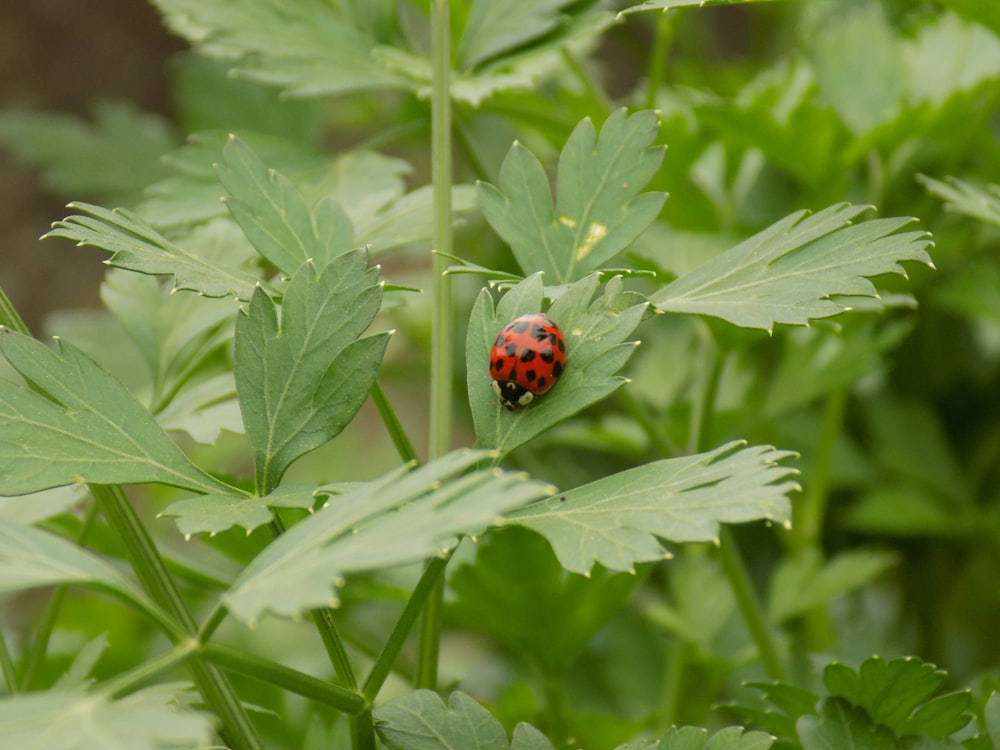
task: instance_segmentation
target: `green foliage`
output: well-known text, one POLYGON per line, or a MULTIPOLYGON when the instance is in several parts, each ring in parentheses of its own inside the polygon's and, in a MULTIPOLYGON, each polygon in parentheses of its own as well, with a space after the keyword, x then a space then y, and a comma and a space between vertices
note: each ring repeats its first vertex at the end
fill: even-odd
POLYGON ((873 0, 842 2, 475 0, 437 0, 152 0, 167 26, 192 45, 175 69, 175 125, 119 104, 95 105, 92 125, 60 116, 4 113, 0 138, 52 188, 84 196, 48 234, 109 253, 99 312, 59 312, 40 325, 59 336, 53 348, 31 337, 0 291, 0 533, 0 737, 21 747, 450 748, 675 750, 897 748, 992 750, 1000 741, 997 663, 1000 326, 998 90, 1000 23, 990 2, 873 0), (554 388, 520 411, 503 410, 492 391, 486 363, 497 332, 516 315, 547 312, 566 335, 567 365, 554 388))

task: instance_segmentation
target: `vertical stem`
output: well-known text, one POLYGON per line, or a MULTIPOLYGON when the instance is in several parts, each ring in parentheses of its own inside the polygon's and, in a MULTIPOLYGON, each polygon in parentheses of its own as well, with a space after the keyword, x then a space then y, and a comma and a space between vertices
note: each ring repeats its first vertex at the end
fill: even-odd
MULTIPOLYGON (((65 599, 67 586, 57 586, 54 591, 49 601, 44 615, 36 630, 34 640, 30 649, 21 684, 25 691, 31 691, 39 669, 45 658, 51 636, 59 617, 65 599)), ((92 502, 87 509, 82 525, 76 537, 77 544, 82 546, 86 541, 96 521, 98 511, 96 502, 92 502)))
MULTIPOLYGON (((761 659, 770 677, 776 681, 784 678, 784 670, 774 639, 734 536, 726 525, 719 525, 719 557, 723 572, 735 597, 740 614, 756 645, 761 659)), ((709 340, 705 350, 708 361, 708 375, 695 419, 693 441, 697 452, 706 450, 715 410, 724 359, 719 355, 713 342, 709 340)))
POLYGON ((670 45, 672 25, 666 12, 659 14, 656 29, 653 48, 649 60, 649 65, 647 73, 647 86, 644 107, 651 110, 656 107, 657 94, 662 84, 670 45))
POLYGON ((836 439, 841 427, 847 400, 847 389, 841 388, 829 394, 826 401, 821 428, 815 451, 815 456, 808 475, 808 481, 806 489, 793 506, 793 521, 790 541, 796 551, 800 552, 805 549, 818 546, 827 505, 830 471, 836 439))
MULTIPOLYGON (((452 253, 451 194, 451 175, 450 44, 449 0, 433 0, 431 6, 432 95, 431 99, 433 210, 434 215, 433 242, 437 252, 433 256, 434 301, 433 307, 429 454, 431 459, 446 454, 451 447, 452 391, 454 352, 454 317, 450 277, 444 274, 449 262, 445 254, 452 253)), ((416 680, 417 686, 435 689, 437 681, 442 613, 444 580, 442 576, 436 584, 436 590, 426 601, 420 639, 416 680)))
POLYGON ((7 694, 12 695, 18 692, 18 683, 16 674, 6 639, 0 627, 0 670, 3 676, 7 694))

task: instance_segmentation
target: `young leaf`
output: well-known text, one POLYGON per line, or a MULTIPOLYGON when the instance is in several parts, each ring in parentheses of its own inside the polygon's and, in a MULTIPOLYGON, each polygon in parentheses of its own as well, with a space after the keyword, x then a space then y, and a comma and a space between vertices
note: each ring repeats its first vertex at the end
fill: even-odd
POLYGON ((545 539, 525 529, 514 527, 491 531, 477 545, 475 563, 460 565, 449 578, 449 587, 456 597, 448 612, 459 624, 494 635, 550 675, 565 674, 595 636, 620 611, 642 580, 639 576, 611 574, 600 568, 590 576, 566 575, 545 539))
POLYGON ((947 177, 944 182, 919 174, 916 178, 934 195, 946 201, 945 206, 947 210, 962 214, 996 226, 1000 226, 1000 185, 990 185, 986 188, 982 188, 953 177, 947 177))
POLYGON ((620 11, 620 15, 652 10, 666 11, 674 8, 696 6, 701 7, 743 4, 758 2, 771 2, 775 0, 646 0, 639 4, 630 6, 620 11))
POLYGON ((899 261, 917 261, 933 266, 925 248, 932 243, 927 232, 894 233, 913 219, 878 219, 854 225, 849 222, 867 208, 838 203, 810 216, 803 210, 785 218, 657 291, 649 301, 662 311, 716 316, 739 326, 772 330, 775 324, 806 325, 810 320, 835 315, 849 308, 831 297, 847 295, 878 298, 878 293, 868 277, 886 273, 906 274, 899 261))
POLYGON ((247 237, 260 254, 286 274, 292 274, 310 259, 321 269, 333 258, 351 249, 352 226, 340 205, 328 199, 318 204, 315 210, 311 212, 293 183, 283 175, 267 168, 247 144, 232 136, 223 150, 223 163, 217 167, 219 179, 230 194, 225 203, 247 237))
POLYGON ((809 715, 801 717, 796 724, 797 731, 803 750, 839 750, 843 748, 865 748, 865 750, 897 750, 900 746, 890 729, 874 722, 865 711, 842 699, 833 697, 826 699, 822 705, 818 716, 809 715))
POLYGON ((470 68, 505 51, 516 48, 544 35, 560 24, 564 19, 560 11, 564 6, 571 5, 574 0, 473 0, 467 21, 458 50, 458 59, 461 69, 470 68))
POLYGON ((450 694, 447 705, 437 693, 430 690, 423 689, 413 691, 392 700, 374 711, 376 732, 388 750, 450 750, 454 748, 465 750, 553 750, 553 745, 539 732, 529 725, 521 724, 515 730, 513 744, 508 744, 506 733, 500 722, 468 695, 457 691, 450 694))
POLYGON ((946 695, 933 700, 928 700, 944 685, 947 675, 932 665, 911 657, 893 659, 888 662, 878 657, 871 657, 864 662, 858 672, 843 664, 833 663, 825 667, 823 680, 831 695, 840 697, 866 711, 873 721, 890 728, 898 736, 913 734, 926 734, 941 737, 963 728, 970 719, 971 696, 968 691, 946 695))
POLYGON ((187 689, 174 685, 159 685, 137 692, 115 702, 104 694, 58 691, 25 693, 0 699, 0 734, 8 747, 25 748, 43 747, 72 749, 97 748, 104 750, 163 750, 167 748, 207 748, 213 736, 211 717, 186 707, 190 700, 184 693, 187 689))
POLYGON ((58 354, 32 338, 0 327, 0 350, 18 372, 48 397, 0 378, 0 494, 15 495, 81 482, 102 484, 163 483, 202 492, 231 489, 196 468, 162 430, 153 417, 119 382, 78 349, 60 339, 58 354))
POLYGON ((283 296, 280 321, 275 301, 260 288, 254 295, 246 312, 237 319, 235 351, 236 363, 236 385, 247 434, 254 449, 257 486, 262 493, 272 490, 291 462, 339 435, 363 404, 375 380, 388 339, 388 332, 361 339, 357 338, 369 326, 381 306, 382 292, 377 268, 369 268, 367 252, 360 250, 346 253, 320 269, 307 262, 295 273, 283 296))
POLYGON ((500 169, 500 188, 479 182, 479 197, 483 213, 496 232, 510 245, 519 264, 525 272, 543 271, 551 284, 567 283, 584 277, 620 252, 654 221, 667 197, 662 193, 639 193, 660 168, 665 148, 651 146, 658 132, 657 117, 654 111, 642 111, 629 116, 623 108, 609 116, 598 137, 589 117, 578 124, 566 144, 559 159, 556 202, 553 207, 547 175, 538 159, 518 142, 512 146, 500 169))
POLYGON ((373 35, 356 26, 348 11, 322 0, 299 0, 291 6, 281 0, 266 0, 249 4, 235 3, 206 3, 201 0, 153 0, 169 27, 211 56, 234 62, 234 71, 240 76, 279 87, 296 96, 311 96, 374 89, 408 88, 407 80, 380 65, 372 53, 379 43, 373 35))
POLYGON ((289 616, 335 601, 337 582, 348 573, 383 568, 422 560, 445 553, 456 545, 460 534, 477 534, 500 518, 501 513, 551 493, 551 488, 520 475, 487 469, 464 473, 475 466, 496 457, 489 452, 464 450, 452 453, 412 471, 400 469, 329 500, 323 508, 282 535, 250 563, 223 599, 228 609, 241 620, 254 623, 266 610, 289 616))
POLYGON ((547 312, 564 332, 567 348, 566 367, 557 384, 536 403, 516 412, 502 408, 491 387, 489 375, 490 350, 500 329, 518 315, 542 310, 543 289, 540 274, 529 277, 506 292, 495 308, 489 291, 483 290, 477 299, 470 318, 466 350, 468 392, 479 446, 494 448, 504 455, 549 428, 609 395, 627 381, 617 373, 632 354, 638 342, 625 342, 640 321, 646 308, 645 303, 635 304, 632 296, 624 292, 620 279, 613 279, 606 285, 604 295, 592 301, 598 287, 598 275, 594 274, 566 288, 547 312))
POLYGON ((317 493, 314 487, 282 486, 265 496, 246 496, 234 494, 212 493, 179 500, 169 505, 159 516, 175 517, 178 530, 186 537, 199 533, 213 534, 228 530, 235 525, 239 525, 249 533, 272 520, 273 515, 269 508, 276 507, 297 508, 307 510, 312 509, 316 502, 317 493))
POLYGON ((767 750, 774 743, 775 738, 763 732, 755 731, 747 732, 741 727, 728 727, 720 730, 710 737, 708 730, 698 727, 685 726, 687 727, 672 727, 659 741, 640 741, 619 746, 617 750, 767 750))
POLYGON ((744 447, 738 440, 703 454, 662 460, 615 474, 506 515, 508 520, 537 531, 548 539, 565 570, 586 575, 597 561, 611 570, 632 571, 636 563, 663 559, 668 555, 656 537, 676 542, 717 541, 719 524, 765 519, 786 524, 790 516, 789 493, 799 488, 789 477, 795 470, 777 463, 792 454, 765 446, 744 447))
POLYGON ((147 274, 173 276, 175 289, 192 290, 209 297, 235 296, 240 299, 249 299, 259 281, 253 275, 239 268, 207 260, 174 244, 134 213, 121 209, 110 210, 76 201, 68 206, 88 215, 74 215, 54 224, 54 228, 42 238, 59 237, 74 241, 79 245, 96 247, 113 253, 107 263, 116 267, 147 274))

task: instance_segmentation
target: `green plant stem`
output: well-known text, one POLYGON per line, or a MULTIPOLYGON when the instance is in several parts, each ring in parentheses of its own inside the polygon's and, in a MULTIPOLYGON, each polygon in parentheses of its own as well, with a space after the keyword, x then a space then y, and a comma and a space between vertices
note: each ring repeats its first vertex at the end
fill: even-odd
MULTIPOLYGON (((770 629, 734 536, 724 523, 719 530, 719 557, 723 572, 733 593, 742 618, 758 649, 759 655, 770 678, 776 680, 784 679, 785 671, 770 629)), ((707 449, 725 358, 720 357, 714 342, 707 340, 705 352, 708 363, 708 373, 696 415, 693 440, 696 450, 700 452, 707 449)))
POLYGON ((663 82, 673 29, 671 18, 667 13, 660 13, 657 23, 653 47, 649 60, 649 66, 647 70, 647 85, 644 105, 646 109, 654 109, 656 105, 658 92, 663 82))
POLYGON ((16 673, 14 666, 3 630, 0 627, 0 671, 3 675, 7 693, 11 695, 18 693, 18 683, 16 673))
POLYGON ((377 380, 371 390, 371 398, 384 423, 401 459, 405 462, 419 461, 416 453, 395 411, 377 380))
MULTIPOLYGON (((434 293, 432 323, 429 457, 433 459, 446 454, 451 448, 452 390, 454 358, 454 313, 450 277, 445 273, 449 263, 447 255, 452 253, 451 192, 452 174, 450 76, 450 17, 448 0, 433 0, 431 4, 431 48, 432 70, 431 119, 431 150, 433 197, 433 262, 434 293)), ((426 599, 419 647, 416 683, 419 687, 436 688, 442 616, 444 578, 440 577, 436 585, 437 591, 426 599)))
POLYGON ((206 660, 227 670, 260 680, 267 683, 279 686, 289 691, 317 701, 351 715, 359 714, 370 707, 363 697, 357 692, 284 666, 284 665, 221 644, 205 644, 200 647, 200 653, 206 660))
POLYGON ((5 326, 11 329, 26 335, 31 335, 26 325, 5 293, 0 287, 0 325, 5 326))
POLYGON ((841 388, 830 393, 827 397, 814 459, 809 470, 807 486, 793 506, 792 530, 789 539, 794 551, 799 552, 820 545, 820 538, 826 512, 831 468, 836 440, 842 426, 847 400, 847 389, 841 388))
POLYGON ((567 728, 565 698, 565 676, 561 674, 551 674, 543 671, 542 679, 543 691, 546 703, 548 723, 548 735, 553 738, 555 746, 562 746, 566 744, 567 734, 567 728))
MULTIPOLYGON (((149 595, 175 619, 180 629, 194 637, 197 631, 196 624, 146 529, 121 489, 116 486, 90 485, 90 490, 106 520, 122 541, 136 575, 149 595)), ((259 750, 262 745, 227 677, 214 666, 194 658, 190 665, 194 681, 207 706, 218 715, 222 723, 222 732, 228 743, 236 750, 259 750)))
POLYGON ((197 642, 192 639, 178 643, 172 651, 145 662, 138 667, 98 685, 96 691, 105 693, 114 699, 119 699, 132 693, 182 665, 194 657, 198 652, 197 642))
POLYGON ((597 76, 589 74, 572 54, 565 47, 560 50, 563 61, 592 101, 591 109, 606 114, 612 111, 613 105, 604 91, 596 84, 597 76))
POLYGON ((777 681, 785 680, 785 671, 776 645, 744 562, 740 554, 735 540, 729 528, 724 525, 719 530, 719 557, 722 569, 736 600, 737 606, 754 642, 758 649, 758 653, 770 679, 777 681))
MULTIPOLYGON (((57 586, 53 592, 41 621, 35 631, 34 640, 28 654, 21 683, 24 690, 28 691, 32 689, 39 670, 46 656, 50 640, 64 603, 67 590, 67 586, 57 586)), ((76 544, 84 545, 97 520, 98 510, 96 502, 89 504, 80 529, 76 537, 76 544)))
POLYGON ((450 559, 450 555, 446 558, 434 558, 428 561, 420 578, 387 640, 364 682, 361 692, 369 702, 373 702, 391 671, 393 665, 402 649, 413 626, 427 599, 436 590, 438 582, 450 559))

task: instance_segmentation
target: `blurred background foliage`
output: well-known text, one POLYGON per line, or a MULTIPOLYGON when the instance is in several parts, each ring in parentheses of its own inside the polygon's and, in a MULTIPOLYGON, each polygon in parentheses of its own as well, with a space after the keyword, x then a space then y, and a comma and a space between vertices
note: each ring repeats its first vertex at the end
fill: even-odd
MULTIPOLYGON (((544 65, 534 90, 511 89, 455 106, 456 182, 495 181, 503 153, 518 138, 550 165, 575 124, 586 115, 598 122, 619 106, 658 108, 667 159, 650 188, 670 192, 661 220, 614 264, 651 270, 668 280, 794 210, 845 201, 874 204, 882 216, 915 216, 935 236, 935 269, 909 268, 910 280, 884 279, 881 302, 807 328, 757 332, 686 318, 644 324, 627 392, 517 451, 513 462, 566 488, 669 453, 689 453, 736 437, 798 450, 804 495, 791 531, 755 526, 738 529, 741 547, 806 683, 810 660, 914 653, 949 670, 953 686, 997 682, 1000 545, 1000 190, 1000 103, 1000 4, 971 0, 809 0, 628 15, 599 34, 586 35, 544 65), (709 380, 718 385, 709 416, 703 398, 709 380)), ((0 232, 0 281, 36 333, 57 332, 103 352, 102 360, 138 391, 152 391, 150 368, 100 301, 115 311, 116 285, 94 252, 36 240, 70 198, 134 208, 163 230, 202 237, 207 247, 228 241, 205 176, 223 134, 234 131, 305 189, 329 190, 328 165, 366 148, 380 151, 365 172, 392 192, 427 184, 428 103, 407 92, 371 90, 330 97, 283 98, 273 89, 226 75, 230 63, 198 56, 165 30, 153 7, 128 0, 40 1, 0 6, 0 232)), ((576 719, 598 746, 610 746, 649 722, 711 723, 709 707, 759 669, 713 555, 695 547, 647 574, 635 596, 599 579, 586 601, 615 615, 595 639, 565 663, 576 719)), ((502 631, 485 641, 457 628, 444 648, 446 674, 510 720, 532 720, 540 702, 528 664, 502 631)), ((425 382, 429 313, 424 299, 405 295, 386 310, 384 325, 402 328, 383 367, 384 385, 414 437, 425 434, 425 382)), ((372 412, 363 411, 345 439, 295 465, 292 481, 360 480, 389 468, 397 459, 372 412)), ((361 653, 403 595, 410 571, 355 580, 345 590, 346 634, 361 653)), ((475 624, 475 570, 504 563, 514 543, 541 568, 556 566, 549 551, 510 532, 487 541, 479 568, 456 566, 454 624, 475 624)), ((226 578, 264 542, 229 533, 177 551, 177 563, 194 579, 226 578)), ((118 605, 101 601, 99 618, 82 594, 79 631, 60 630, 55 646, 67 656, 98 633, 148 649, 118 605)), ((467 204, 456 243, 462 257, 486 267, 513 270, 509 252, 467 204)), ((379 259, 392 282, 427 287, 426 245, 398 248, 379 259)), ((241 443, 209 431, 208 444, 190 446, 238 474, 241 443)), ((297 624, 268 622, 266 636, 297 660, 297 624)), ((460 320, 471 304, 478 282, 462 279, 457 288, 460 320)), ((295 700, 275 693, 251 696, 262 705, 295 700)), ((149 502, 160 508, 170 491, 150 490, 149 502)), ((64 514, 49 522, 68 529, 80 521, 64 514)), ((97 546, 113 550, 115 541, 99 532, 97 546)), ((563 625, 556 616, 547 626, 555 637, 563 625)), ((427 3, 403 3, 419 14, 427 3)), ((162 543, 179 547, 167 529, 162 543)))

